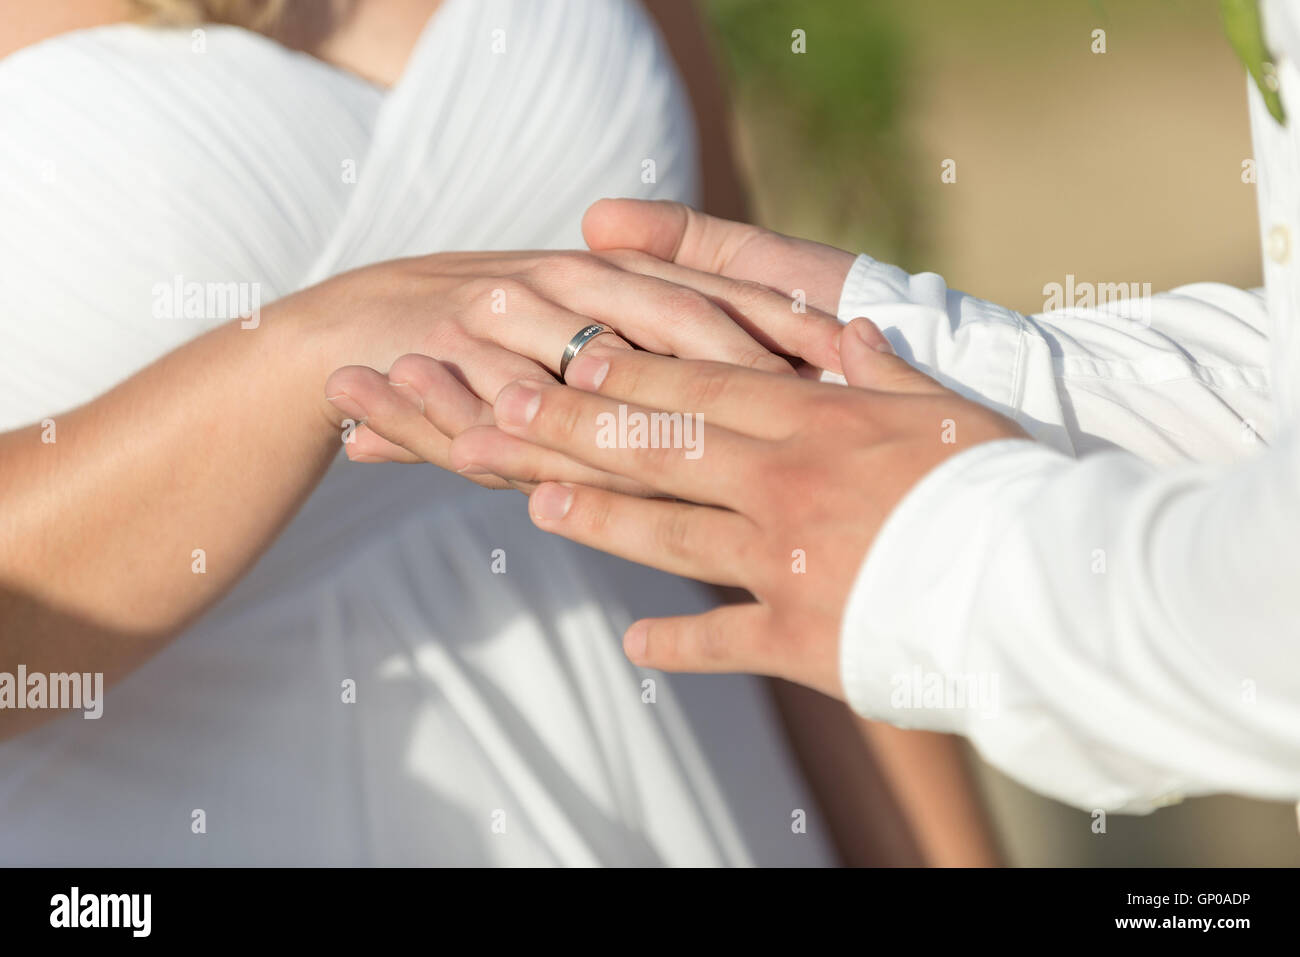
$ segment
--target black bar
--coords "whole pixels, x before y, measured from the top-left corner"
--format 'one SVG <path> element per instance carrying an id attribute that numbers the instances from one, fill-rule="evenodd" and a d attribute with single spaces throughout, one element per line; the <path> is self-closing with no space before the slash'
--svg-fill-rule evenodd
<path id="1" fill-rule="evenodd" d="M 776 928 L 809 946 L 847 936 L 849 946 L 870 948 L 901 932 L 918 948 L 939 944 L 986 941 L 1040 943 L 1105 939 L 1184 944 L 1194 937 L 1228 946 L 1260 933 L 1271 939 L 1295 939 L 1299 881 L 1295 870 L 1198 869 L 933 871 L 929 870 L 752 871 L 725 874 L 698 870 L 540 873 L 532 870 L 345 869 L 0 869 L 0 911 L 6 942 L 75 936 L 78 944 L 290 942 L 294 944 L 418 940 L 433 950 L 460 949 L 463 935 L 488 944 L 522 934 L 532 943 L 567 943 L 591 935 L 597 943 L 619 948 L 697 942 L 706 935 L 727 943 L 770 936 Z M 53 927 L 51 921 L 69 923 L 74 886 L 80 906 L 78 921 L 117 910 L 119 927 Z M 144 897 L 128 911 L 125 898 L 102 899 L 107 895 L 149 895 L 149 936 L 135 937 L 130 916 L 142 930 Z M 1133 920 L 1154 922 L 1146 926 L 1119 926 Z"/>

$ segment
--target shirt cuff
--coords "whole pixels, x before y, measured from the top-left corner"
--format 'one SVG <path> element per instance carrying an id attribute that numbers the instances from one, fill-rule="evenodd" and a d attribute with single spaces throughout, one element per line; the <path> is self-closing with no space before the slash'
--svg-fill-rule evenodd
<path id="1" fill-rule="evenodd" d="M 931 309 L 890 312 L 887 321 L 882 321 L 871 314 L 882 306 L 907 305 L 931 306 L 946 300 L 946 286 L 941 276 L 933 273 L 910 274 L 899 267 L 878 261 L 867 255 L 860 254 L 846 276 L 837 308 L 837 317 L 843 324 L 861 316 L 874 320 L 891 339 L 896 347 L 908 338 L 909 332 L 927 339 L 934 337 L 930 328 L 947 321 L 943 312 Z"/>
<path id="2" fill-rule="evenodd" d="M 898 726 L 967 734 L 972 721 L 997 716 L 1000 669 L 990 650 L 969 646 L 965 610 L 980 597 L 982 575 L 1006 522 L 1046 479 L 1074 460 L 1027 438 L 984 442 L 943 462 L 913 487 L 887 517 L 856 576 L 841 624 L 840 671 L 847 702 L 858 714 Z"/>
<path id="3" fill-rule="evenodd" d="M 878 261 L 863 253 L 856 258 L 843 283 L 837 309 L 837 318 L 844 325 L 859 317 L 870 318 L 890 342 L 896 353 L 914 365 L 918 365 L 914 351 L 908 343 L 910 335 L 920 342 L 928 342 L 936 339 L 936 328 L 944 319 L 943 314 L 932 309 L 914 308 L 920 304 L 912 285 L 914 278 L 923 279 L 930 274 L 914 277 L 899 267 Z M 824 371 L 820 381 L 847 384 L 842 374 Z M 881 309 L 900 305 L 902 309 Z"/>
<path id="4" fill-rule="evenodd" d="M 1071 446 L 1063 428 L 1050 424 L 1059 422 L 1060 407 L 1047 343 L 1029 334 L 1026 319 L 1018 313 L 948 289 L 942 277 L 932 272 L 912 274 L 861 254 L 853 264 L 842 288 L 837 313 L 842 323 L 862 315 L 874 321 L 900 358 L 959 394 L 1016 421 L 1033 438 L 1070 452 Z"/>

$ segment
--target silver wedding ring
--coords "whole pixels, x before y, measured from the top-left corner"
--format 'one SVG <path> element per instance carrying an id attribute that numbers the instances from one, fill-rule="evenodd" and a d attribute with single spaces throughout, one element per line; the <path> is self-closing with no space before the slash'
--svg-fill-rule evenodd
<path id="1" fill-rule="evenodd" d="M 565 348 L 559 366 L 559 376 L 562 382 L 568 366 L 572 359 L 591 341 L 598 336 L 605 333 L 615 333 L 613 329 L 602 324 L 592 324 L 585 327 L 572 337 Z"/>

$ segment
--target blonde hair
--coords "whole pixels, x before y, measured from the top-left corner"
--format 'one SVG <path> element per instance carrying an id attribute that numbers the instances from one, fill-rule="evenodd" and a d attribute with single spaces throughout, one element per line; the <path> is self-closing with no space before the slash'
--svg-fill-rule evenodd
<path id="1" fill-rule="evenodd" d="M 275 32 L 283 19 L 288 4 L 287 0 L 133 0 L 151 22 L 176 25 L 204 22 L 231 24 L 269 35 Z"/>
<path id="2" fill-rule="evenodd" d="M 179 26 L 200 23 L 227 24 L 258 32 L 293 48 L 310 51 L 315 50 L 350 14 L 354 0 L 132 0 L 146 21 L 161 25 Z"/>

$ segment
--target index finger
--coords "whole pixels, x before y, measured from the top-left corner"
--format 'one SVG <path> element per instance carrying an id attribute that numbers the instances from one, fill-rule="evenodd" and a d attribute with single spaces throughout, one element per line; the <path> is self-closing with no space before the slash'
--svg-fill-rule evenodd
<path id="1" fill-rule="evenodd" d="M 806 425 L 809 417 L 802 400 L 825 386 L 798 377 L 778 376 L 712 361 L 686 361 L 642 352 L 612 351 L 595 354 L 585 351 L 572 360 L 566 372 L 566 385 L 651 409 L 698 411 L 711 422 L 741 434 L 766 439 L 784 439 Z"/>
<path id="2" fill-rule="evenodd" d="M 504 388 L 493 406 L 499 430 L 545 448 L 559 451 L 584 464 L 637 481 L 658 492 L 697 502 L 739 508 L 747 498 L 752 475 L 764 469 L 767 459 L 765 443 L 716 425 L 707 425 L 702 412 L 664 412 L 636 406 L 564 386 L 521 380 Z M 786 377 L 770 375 L 772 381 L 784 381 Z"/>

